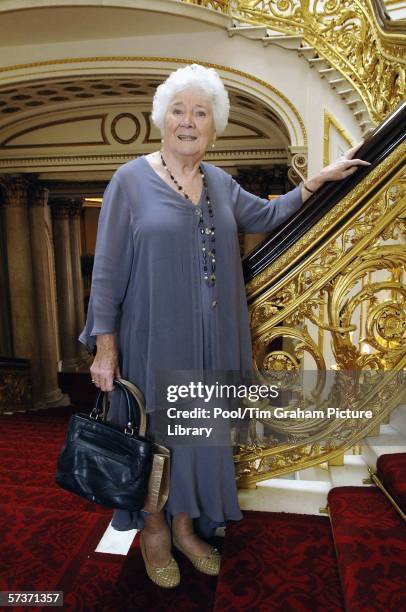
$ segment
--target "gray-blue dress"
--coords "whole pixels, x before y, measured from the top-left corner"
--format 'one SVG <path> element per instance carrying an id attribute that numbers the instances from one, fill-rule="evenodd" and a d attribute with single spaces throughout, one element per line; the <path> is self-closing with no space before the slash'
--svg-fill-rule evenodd
<path id="1" fill-rule="evenodd" d="M 208 225 L 207 203 L 204 190 L 197 207 L 167 184 L 151 167 L 144 155 L 118 168 L 105 191 L 99 219 L 90 297 L 86 323 L 78 339 L 92 351 L 98 334 L 117 332 L 121 375 L 140 387 L 145 396 L 151 437 L 154 433 L 155 413 L 154 379 L 156 370 L 191 370 L 202 373 L 206 370 L 250 371 L 252 364 L 251 337 L 237 231 L 248 233 L 269 232 L 298 210 L 302 203 L 300 186 L 270 202 L 247 192 L 226 172 L 208 163 L 202 163 L 214 212 L 216 260 L 216 284 L 210 288 L 203 279 L 202 245 L 198 226 L 200 207 Z M 176 512 L 186 512 L 194 519 L 196 530 L 203 536 L 211 535 L 217 526 L 243 518 L 238 503 L 233 459 L 231 446 L 173 446 L 170 494 L 165 508 L 168 523 Z M 120 530 L 143 527 L 143 513 L 114 510 L 112 526 Z M 126 424 L 123 400 L 113 391 L 108 419 L 122 425 Z"/>

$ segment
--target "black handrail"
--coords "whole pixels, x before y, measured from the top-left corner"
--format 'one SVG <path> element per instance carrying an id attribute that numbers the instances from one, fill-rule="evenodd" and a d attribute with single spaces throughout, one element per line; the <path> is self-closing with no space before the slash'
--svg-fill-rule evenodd
<path id="1" fill-rule="evenodd" d="M 367 175 L 389 155 L 406 137 L 406 102 L 401 104 L 371 133 L 357 153 L 356 157 L 370 162 L 371 166 L 362 166 L 352 175 L 340 181 L 330 181 L 318 189 L 316 193 L 308 199 L 297 213 L 274 231 L 260 244 L 243 258 L 242 262 L 245 281 L 247 283 L 275 261 L 284 253 L 363 179 Z M 320 241 L 315 241 L 310 250 L 306 252 L 306 257 L 319 246 Z M 354 210 L 348 215 L 341 219 L 340 224 L 344 224 L 350 215 L 354 215 Z M 361 208 L 364 203 L 363 199 L 357 204 L 357 209 Z M 325 234 L 319 238 L 325 240 L 329 236 Z M 379 186 L 368 195 L 369 199 Z M 287 268 L 284 273 L 287 274 L 291 268 Z"/>

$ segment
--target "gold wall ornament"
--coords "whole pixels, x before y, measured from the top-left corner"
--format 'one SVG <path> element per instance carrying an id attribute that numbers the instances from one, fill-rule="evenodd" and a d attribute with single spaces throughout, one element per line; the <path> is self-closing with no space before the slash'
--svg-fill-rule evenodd
<path id="1" fill-rule="evenodd" d="M 330 130 L 332 126 L 340 136 L 345 140 L 349 147 L 353 147 L 355 144 L 354 140 L 340 124 L 333 114 L 326 109 L 324 109 L 324 118 L 323 141 L 323 167 L 329 165 L 333 161 L 330 157 Z"/>
<path id="2" fill-rule="evenodd" d="M 306 180 L 308 175 L 307 158 L 307 154 L 301 153 L 295 153 L 292 157 L 291 162 L 291 166 L 288 171 L 288 177 L 294 185 L 298 185 L 302 181 Z"/>

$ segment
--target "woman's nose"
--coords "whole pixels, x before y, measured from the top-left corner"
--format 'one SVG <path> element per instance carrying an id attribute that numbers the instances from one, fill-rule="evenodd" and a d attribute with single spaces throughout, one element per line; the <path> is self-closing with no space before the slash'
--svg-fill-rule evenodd
<path id="1" fill-rule="evenodd" d="M 185 127 L 192 127 L 193 125 L 193 113 L 191 112 L 187 113 L 185 113 L 182 123 Z"/>

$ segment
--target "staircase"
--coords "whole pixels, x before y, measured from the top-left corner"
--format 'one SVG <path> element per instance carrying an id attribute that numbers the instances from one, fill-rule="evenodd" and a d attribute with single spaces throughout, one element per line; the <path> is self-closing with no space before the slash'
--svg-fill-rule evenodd
<path id="1" fill-rule="evenodd" d="M 245 24 L 233 19 L 228 29 L 228 33 L 230 37 L 238 35 L 247 38 L 260 41 L 264 47 L 275 45 L 293 52 L 306 61 L 312 69 L 316 70 L 322 79 L 326 79 L 331 87 L 348 107 L 359 125 L 365 138 L 373 131 L 375 124 L 371 119 L 364 101 L 354 87 L 327 59 L 320 57 L 316 49 L 303 40 L 302 36 L 283 34 L 263 26 L 254 26 Z"/>
<path id="2" fill-rule="evenodd" d="M 369 488 L 373 483 L 370 478 L 369 468 L 376 470 L 377 459 L 380 455 L 394 453 L 406 453 L 406 406 L 401 404 L 390 416 L 390 424 L 381 424 L 379 435 L 366 437 L 362 442 L 361 454 L 352 454 L 360 448 L 356 448 L 346 452 L 343 457 L 343 465 L 331 465 L 323 464 L 294 472 L 288 475 L 258 482 L 255 489 L 239 489 L 239 501 L 242 511 L 266 511 L 311 514 L 325 514 L 328 492 L 335 487 L 352 486 Z"/>
<path id="3" fill-rule="evenodd" d="M 232 525 L 227 531 L 223 549 L 222 562 L 216 593 L 214 610 L 218 612 L 228 610 L 285 610 L 295 612 L 299 610 L 319 610 L 361 612 L 392 611 L 404 609 L 406 602 L 406 590 L 404 580 L 406 565 L 406 527 L 403 519 L 380 490 L 374 487 L 336 487 L 331 490 L 328 497 L 330 518 L 273 512 L 246 512 L 241 524 Z"/>

